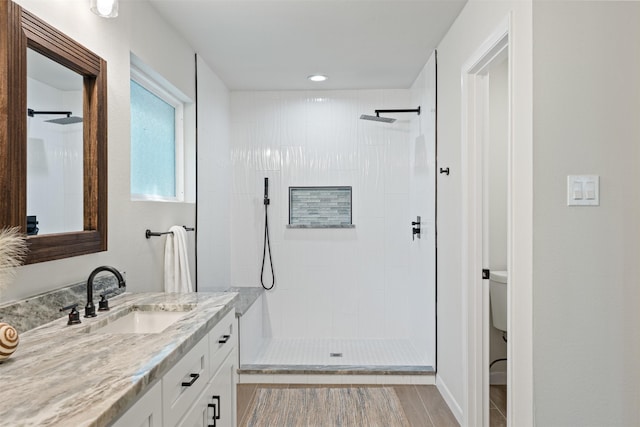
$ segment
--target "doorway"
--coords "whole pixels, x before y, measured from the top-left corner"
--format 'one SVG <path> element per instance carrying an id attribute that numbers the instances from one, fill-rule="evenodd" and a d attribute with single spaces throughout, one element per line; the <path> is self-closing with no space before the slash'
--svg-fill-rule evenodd
<path id="1" fill-rule="evenodd" d="M 505 405 L 499 409 L 490 399 L 490 382 L 504 382 L 508 391 L 510 379 L 508 375 L 510 347 L 506 330 L 509 322 L 508 283 L 504 297 L 504 322 L 495 322 L 491 312 L 490 269 L 508 272 L 510 264 L 511 200 L 509 178 L 511 172 L 510 155 L 512 145 L 511 128 L 511 68 L 509 58 L 509 22 L 507 18 L 469 59 L 462 70 L 462 104 L 463 228 L 463 282 L 465 287 L 463 302 L 466 384 L 464 425 L 475 426 L 504 425 L 510 418 Z M 490 363 L 501 358 L 493 367 L 494 377 L 490 376 Z M 500 341 L 504 335 L 505 340 L 502 347 Z M 500 368 L 503 375 L 495 375 Z M 490 414 L 494 417 L 490 425 Z"/>

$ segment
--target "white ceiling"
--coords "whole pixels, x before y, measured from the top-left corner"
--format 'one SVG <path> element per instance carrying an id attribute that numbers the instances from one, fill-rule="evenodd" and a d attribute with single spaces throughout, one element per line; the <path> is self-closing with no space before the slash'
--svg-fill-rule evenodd
<path id="1" fill-rule="evenodd" d="M 367 89 L 406 88 L 410 87 L 430 55 L 464 6 L 466 0 L 246 0 L 149 0 L 162 16 L 180 32 L 231 90 Z M 307 80 L 307 76 L 316 73 L 326 74 L 330 78 L 325 83 L 313 83 Z"/>

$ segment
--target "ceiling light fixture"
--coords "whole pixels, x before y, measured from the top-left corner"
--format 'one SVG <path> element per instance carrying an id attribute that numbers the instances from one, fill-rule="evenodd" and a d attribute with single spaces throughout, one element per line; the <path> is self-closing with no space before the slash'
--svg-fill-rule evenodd
<path id="1" fill-rule="evenodd" d="M 101 17 L 108 18 L 114 18 L 118 16 L 118 0 L 91 0 L 91 11 L 95 14 Z"/>
<path id="2" fill-rule="evenodd" d="M 308 79 L 314 82 L 322 82 L 327 80 L 329 78 L 325 75 L 322 75 L 318 74 L 316 75 L 312 75 L 308 76 Z"/>

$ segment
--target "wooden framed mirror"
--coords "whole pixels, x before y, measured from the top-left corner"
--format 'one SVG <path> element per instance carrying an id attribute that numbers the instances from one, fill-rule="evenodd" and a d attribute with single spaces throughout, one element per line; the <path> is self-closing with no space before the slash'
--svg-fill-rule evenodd
<path id="1" fill-rule="evenodd" d="M 106 61 L 13 2 L 1 0 L 0 5 L 0 228 L 18 226 L 26 233 L 27 227 L 27 81 L 27 50 L 30 49 L 82 76 L 82 156 L 83 162 L 82 207 L 82 230 L 77 231 L 27 236 L 29 251 L 25 263 L 29 264 L 103 251 L 107 249 L 107 71 Z"/>

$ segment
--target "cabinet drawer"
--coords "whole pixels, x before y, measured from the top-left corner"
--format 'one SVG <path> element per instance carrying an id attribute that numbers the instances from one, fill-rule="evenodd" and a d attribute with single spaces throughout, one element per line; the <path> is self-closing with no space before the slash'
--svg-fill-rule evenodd
<path id="1" fill-rule="evenodd" d="M 209 333 L 210 372 L 213 375 L 217 370 L 222 362 L 233 349 L 237 347 L 237 332 L 235 314 L 235 310 L 231 310 Z"/>
<path id="2" fill-rule="evenodd" d="M 236 424 L 236 413 L 235 376 L 236 367 L 235 362 L 237 356 L 234 350 L 222 362 L 217 372 L 213 377 L 202 394 L 200 395 L 195 403 L 178 425 L 178 427 L 234 427 Z"/>
<path id="3" fill-rule="evenodd" d="M 210 372 L 208 340 L 206 336 L 169 370 L 162 380 L 163 408 L 163 414 L 164 426 L 174 426 L 192 404 L 205 387 L 210 377 Z"/>
<path id="4" fill-rule="evenodd" d="M 117 420 L 110 426 L 115 427 L 162 427 L 161 386 L 161 382 L 158 382 L 149 390 L 128 410 Z"/>

